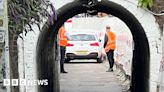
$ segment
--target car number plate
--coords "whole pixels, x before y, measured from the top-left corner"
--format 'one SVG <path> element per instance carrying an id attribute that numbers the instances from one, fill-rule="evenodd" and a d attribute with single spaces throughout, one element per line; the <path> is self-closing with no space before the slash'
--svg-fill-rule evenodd
<path id="1" fill-rule="evenodd" d="M 88 51 L 76 51 L 76 54 L 79 55 L 87 55 L 88 53 Z"/>

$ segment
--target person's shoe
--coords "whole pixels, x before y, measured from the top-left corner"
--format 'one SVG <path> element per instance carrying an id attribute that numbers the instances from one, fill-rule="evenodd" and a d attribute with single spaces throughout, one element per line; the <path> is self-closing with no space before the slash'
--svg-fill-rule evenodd
<path id="1" fill-rule="evenodd" d="M 60 72 L 63 73 L 67 73 L 69 72 L 63 71 Z"/>
<path id="2" fill-rule="evenodd" d="M 110 68 L 105 72 L 113 72 L 113 70 L 114 69 Z"/>

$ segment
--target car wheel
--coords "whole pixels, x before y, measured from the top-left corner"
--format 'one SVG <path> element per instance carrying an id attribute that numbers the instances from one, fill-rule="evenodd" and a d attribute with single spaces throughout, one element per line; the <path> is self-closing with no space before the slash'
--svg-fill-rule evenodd
<path id="1" fill-rule="evenodd" d="M 65 63 L 69 63 L 70 61 L 70 59 L 65 59 Z"/>
<path id="2" fill-rule="evenodd" d="M 102 63 L 103 62 L 102 58 L 97 58 L 97 63 Z"/>

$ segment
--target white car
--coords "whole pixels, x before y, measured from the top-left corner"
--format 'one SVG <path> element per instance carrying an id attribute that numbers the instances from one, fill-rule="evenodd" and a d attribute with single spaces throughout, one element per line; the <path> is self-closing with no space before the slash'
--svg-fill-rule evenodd
<path id="1" fill-rule="evenodd" d="M 71 32 L 73 33 L 69 33 L 68 42 L 66 49 L 66 62 L 69 62 L 70 60 L 77 59 L 95 59 L 98 60 L 96 61 L 100 63 L 104 60 L 101 59 L 103 59 L 101 53 L 101 51 L 99 45 L 99 41 L 96 36 L 97 35 L 92 32 Z"/>

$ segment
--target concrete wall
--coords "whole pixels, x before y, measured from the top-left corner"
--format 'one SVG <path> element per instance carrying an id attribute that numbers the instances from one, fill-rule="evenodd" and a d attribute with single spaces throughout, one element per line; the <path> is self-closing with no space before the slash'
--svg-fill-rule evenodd
<path id="1" fill-rule="evenodd" d="M 159 82 L 158 80 L 159 84 L 158 82 L 157 92 L 164 92 L 164 28 L 163 26 L 163 31 L 162 44 L 162 49 L 163 53 L 162 51 L 162 57 L 160 65 L 160 67 L 159 72 L 160 70 L 159 75 Z"/>
<path id="2" fill-rule="evenodd" d="M 19 49 L 17 50 L 19 51 L 18 54 L 18 59 L 19 63 L 18 61 L 19 73 L 19 79 L 34 80 L 38 79 L 37 78 L 37 66 L 36 68 L 37 64 L 35 56 L 36 58 L 36 47 L 39 34 L 39 29 L 37 25 L 33 25 L 32 27 L 34 31 L 29 32 L 25 35 L 26 34 L 22 34 L 20 35 L 24 38 L 22 39 L 23 38 L 18 38 L 17 42 L 18 46 Z M 37 90 L 37 86 L 20 86 L 20 92 L 38 92 Z M 45 22 L 45 20 L 40 26 L 42 27 Z"/>
<path id="3" fill-rule="evenodd" d="M 154 3 L 154 5 L 152 9 L 153 11 L 154 12 L 159 15 L 155 16 L 156 19 L 159 24 L 161 30 L 161 34 L 163 31 L 163 41 L 162 39 L 163 45 L 163 51 L 162 49 L 163 53 L 163 56 L 161 57 L 163 57 L 161 61 L 160 69 L 159 82 L 159 86 L 157 91 L 162 92 L 164 92 L 164 0 L 155 0 Z"/>
<path id="4" fill-rule="evenodd" d="M 135 16 L 139 21 L 143 27 L 145 31 L 148 38 L 150 49 L 150 92 L 156 92 L 157 88 L 158 79 L 160 63 L 162 56 L 162 46 L 161 35 L 160 31 L 161 32 L 154 16 L 148 12 L 143 9 L 139 7 L 137 7 L 137 1 L 133 0 L 134 1 L 122 0 L 111 0 L 121 5 L 131 12 L 131 13 L 135 15 Z"/>

